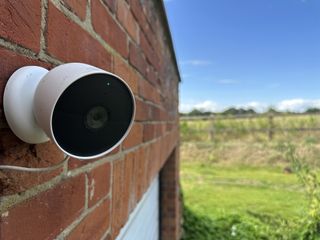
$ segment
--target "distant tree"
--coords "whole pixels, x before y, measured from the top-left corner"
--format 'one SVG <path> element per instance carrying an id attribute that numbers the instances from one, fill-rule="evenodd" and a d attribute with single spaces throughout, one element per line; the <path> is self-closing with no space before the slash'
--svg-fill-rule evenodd
<path id="1" fill-rule="evenodd" d="M 204 111 L 200 109 L 194 109 L 186 115 L 191 116 L 208 116 L 212 114 L 212 112 L 208 111 Z"/>
<path id="2" fill-rule="evenodd" d="M 270 114 L 279 114 L 282 113 L 278 111 L 273 108 L 269 108 L 265 113 Z"/>
<path id="3" fill-rule="evenodd" d="M 318 108 L 310 108 L 306 110 L 305 113 L 320 113 L 320 109 Z"/>
<path id="4" fill-rule="evenodd" d="M 256 114 L 257 112 L 255 110 L 251 109 L 247 109 L 246 112 L 246 114 Z"/>
<path id="5" fill-rule="evenodd" d="M 202 111 L 197 109 L 193 109 L 192 111 L 187 114 L 190 116 L 198 116 L 202 115 L 203 112 Z"/>
<path id="6" fill-rule="evenodd" d="M 233 107 L 228 109 L 223 112 L 222 111 L 222 115 L 237 115 L 252 114 L 256 114 L 256 112 L 252 109 L 235 108 Z"/>

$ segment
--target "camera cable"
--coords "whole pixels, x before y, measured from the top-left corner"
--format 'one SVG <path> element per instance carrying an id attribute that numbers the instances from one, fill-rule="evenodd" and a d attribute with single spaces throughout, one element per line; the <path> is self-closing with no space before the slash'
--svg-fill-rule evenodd
<path id="1" fill-rule="evenodd" d="M 33 172 L 46 172 L 55 170 L 59 168 L 64 165 L 64 163 L 68 161 L 70 157 L 70 156 L 67 155 L 62 161 L 54 165 L 47 167 L 39 168 L 25 167 L 9 165 L 0 165 L 0 170 L 12 170 L 16 171 Z"/>

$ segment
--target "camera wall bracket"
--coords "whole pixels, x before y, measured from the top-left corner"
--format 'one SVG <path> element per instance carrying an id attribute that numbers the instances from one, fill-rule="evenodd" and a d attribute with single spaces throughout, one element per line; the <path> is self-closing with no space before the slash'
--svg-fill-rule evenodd
<path id="1" fill-rule="evenodd" d="M 36 66 L 25 66 L 15 71 L 11 76 L 8 81 L 4 92 L 3 103 L 4 107 L 4 111 L 8 124 L 15 135 L 25 142 L 33 144 L 43 143 L 49 141 L 49 139 L 45 132 L 38 125 L 35 119 L 33 112 L 33 102 L 36 89 L 43 76 L 47 74 L 48 70 L 44 68 Z"/>

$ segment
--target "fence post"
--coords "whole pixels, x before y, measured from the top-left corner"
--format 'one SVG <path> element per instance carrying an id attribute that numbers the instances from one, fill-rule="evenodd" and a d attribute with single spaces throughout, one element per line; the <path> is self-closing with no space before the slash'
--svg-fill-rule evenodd
<path id="1" fill-rule="evenodd" d="M 268 116 L 268 137 L 270 141 L 273 139 L 274 131 L 273 117 L 274 117 L 272 113 L 271 112 Z"/>

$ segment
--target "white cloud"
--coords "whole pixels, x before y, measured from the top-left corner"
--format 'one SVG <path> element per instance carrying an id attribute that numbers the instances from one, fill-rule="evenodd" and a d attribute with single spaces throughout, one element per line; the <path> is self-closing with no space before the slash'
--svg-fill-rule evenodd
<path id="1" fill-rule="evenodd" d="M 211 61 L 203 60 L 194 59 L 192 60 L 181 61 L 180 64 L 183 65 L 199 66 L 206 66 L 212 64 L 212 62 Z"/>
<path id="2" fill-rule="evenodd" d="M 193 110 L 193 109 L 197 109 L 203 111 L 208 111 L 215 112 L 220 110 L 218 104 L 215 102 L 208 100 L 205 101 L 196 103 L 186 103 L 188 104 L 180 103 L 180 104 L 179 108 L 180 112 L 187 113 Z"/>
<path id="3" fill-rule="evenodd" d="M 315 99 L 315 100 L 296 98 L 298 99 L 294 99 L 284 100 L 280 102 L 276 105 L 276 109 L 280 111 L 287 111 L 302 112 L 308 109 L 309 108 L 320 108 L 320 99 Z"/>

